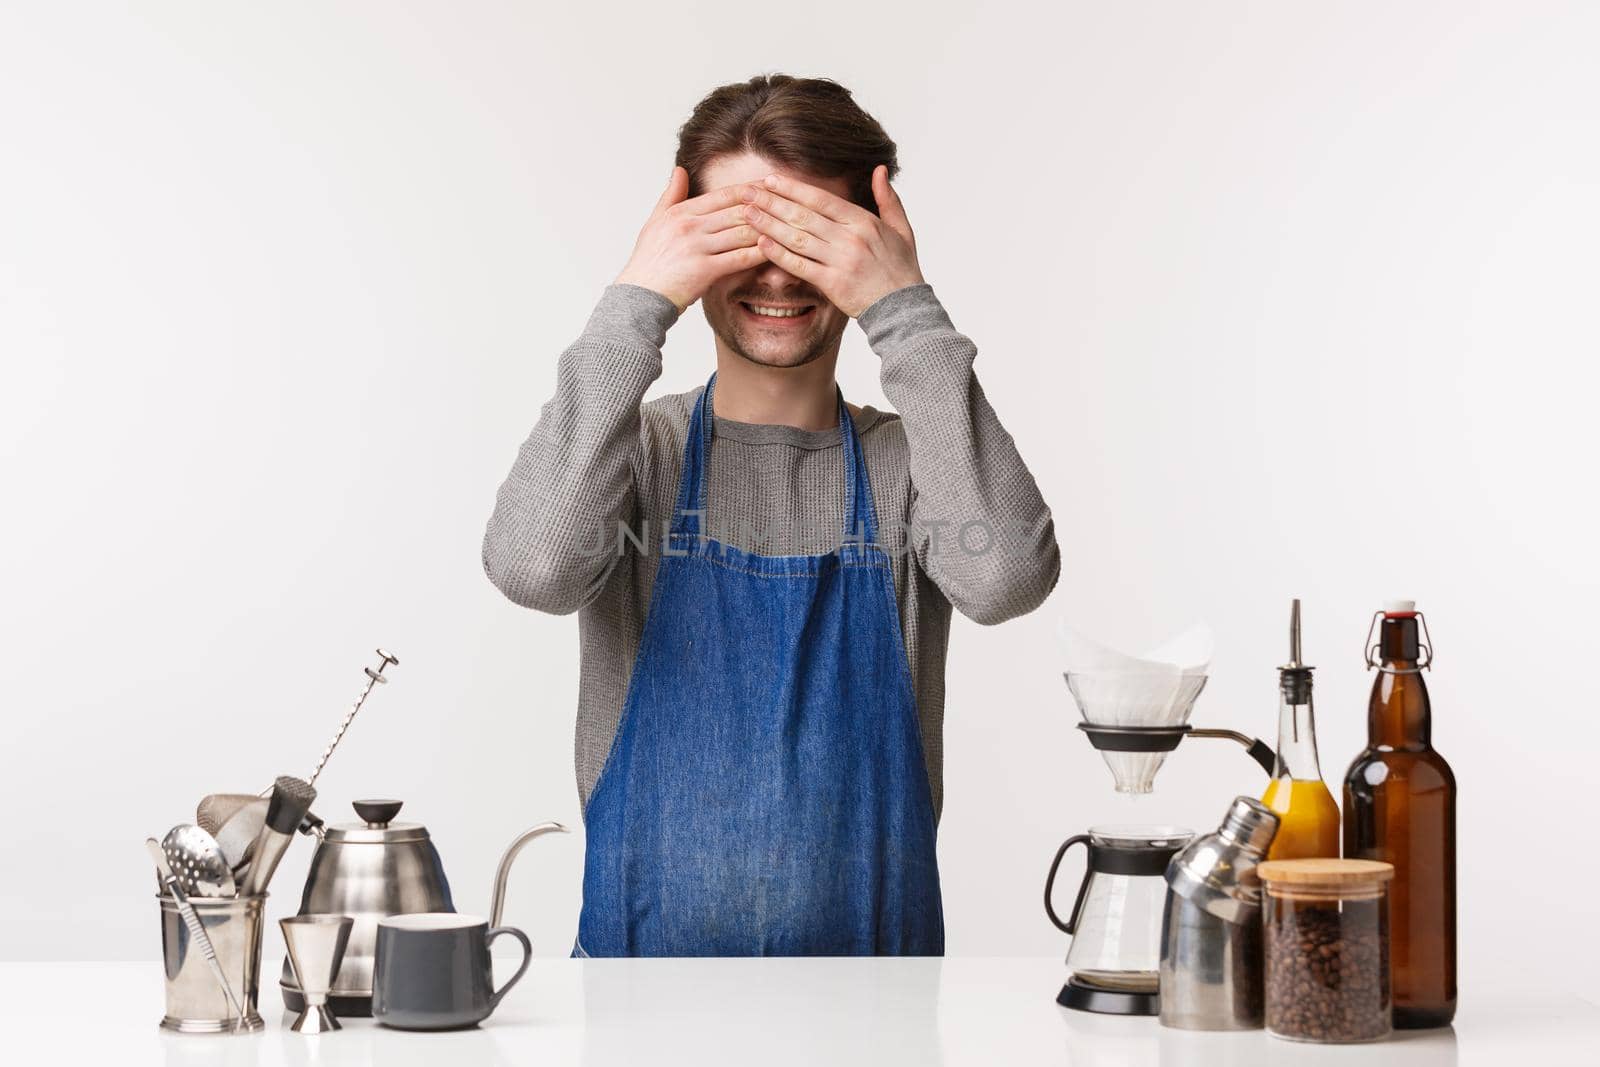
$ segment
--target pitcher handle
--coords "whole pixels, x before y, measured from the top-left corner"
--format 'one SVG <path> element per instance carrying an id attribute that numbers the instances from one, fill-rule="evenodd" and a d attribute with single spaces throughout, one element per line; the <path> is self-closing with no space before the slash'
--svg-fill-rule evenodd
<path id="1" fill-rule="evenodd" d="M 1069 919 L 1063 923 L 1054 910 L 1052 900 L 1053 887 L 1059 865 L 1067 851 L 1074 844 L 1082 843 L 1088 848 L 1091 840 L 1086 833 L 1069 837 L 1059 848 L 1050 867 L 1044 891 L 1045 908 L 1049 917 L 1058 928 L 1070 935 L 1074 934 L 1084 904 L 1091 872 L 1087 864 Z"/>
<path id="2" fill-rule="evenodd" d="M 493 992 L 490 999 L 491 1010 L 497 1007 L 503 997 L 523 976 L 531 963 L 532 953 L 530 940 L 524 932 L 514 927 L 493 927 L 488 930 L 485 936 L 485 944 L 491 944 L 499 935 L 508 934 L 516 938 L 520 943 L 524 952 L 521 964 L 515 974 L 498 989 Z"/>
<path id="3" fill-rule="evenodd" d="M 501 922 L 508 880 L 512 864 L 520 852 L 531 840 L 550 832 L 569 833 L 569 829 L 559 822 L 547 822 L 538 825 L 524 832 L 510 845 L 500 860 L 496 874 L 491 903 L 489 922 L 490 927 L 498 927 Z"/>

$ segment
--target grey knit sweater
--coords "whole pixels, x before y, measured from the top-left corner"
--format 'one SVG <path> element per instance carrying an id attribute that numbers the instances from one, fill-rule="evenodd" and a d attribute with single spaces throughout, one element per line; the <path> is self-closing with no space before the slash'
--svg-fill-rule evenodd
<path id="1" fill-rule="evenodd" d="M 559 358 L 556 387 L 502 485 L 482 543 L 483 567 L 495 586 L 520 605 L 556 614 L 579 612 L 580 666 L 575 769 L 580 799 L 585 806 L 614 739 L 648 608 L 663 531 L 671 524 L 690 411 L 703 388 L 644 402 L 644 393 L 662 372 L 662 345 L 679 312 L 668 298 L 648 288 L 624 283 L 606 287 L 582 334 Z M 941 812 L 945 660 L 952 607 L 980 623 L 997 623 L 1034 609 L 1050 594 L 1060 572 L 1051 512 L 974 375 L 975 344 L 957 331 L 928 283 L 889 292 L 857 318 L 881 364 L 882 389 L 899 414 L 863 407 L 853 415 L 865 455 L 882 541 L 889 550 L 936 813 Z M 711 537 L 758 554 L 822 554 L 839 544 L 843 522 L 843 463 L 839 432 L 742 423 L 714 417 L 705 524 Z"/>

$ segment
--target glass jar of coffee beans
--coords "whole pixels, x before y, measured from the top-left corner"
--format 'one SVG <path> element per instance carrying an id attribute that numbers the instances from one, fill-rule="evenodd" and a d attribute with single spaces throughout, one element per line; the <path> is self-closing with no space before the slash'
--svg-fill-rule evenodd
<path id="1" fill-rule="evenodd" d="M 1263 886 L 1265 1026 L 1275 1036 L 1296 1040 L 1329 1043 L 1369 1041 L 1387 1037 L 1392 1031 L 1392 997 L 1390 977 L 1389 885 L 1395 869 L 1387 862 L 1346 859 L 1301 859 L 1264 862 L 1255 868 Z"/>

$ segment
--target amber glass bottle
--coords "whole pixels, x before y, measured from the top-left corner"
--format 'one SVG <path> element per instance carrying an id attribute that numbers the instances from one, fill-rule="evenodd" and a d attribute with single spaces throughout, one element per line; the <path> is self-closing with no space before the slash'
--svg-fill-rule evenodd
<path id="1" fill-rule="evenodd" d="M 1394 1024 L 1398 1029 L 1446 1026 L 1453 1020 L 1457 997 L 1455 850 L 1456 783 L 1449 765 L 1431 746 L 1431 705 L 1421 671 L 1432 659 L 1432 649 L 1418 641 L 1419 617 L 1411 601 L 1391 602 L 1382 613 L 1377 664 L 1368 652 L 1368 665 L 1379 669 L 1369 700 L 1368 746 L 1349 767 L 1344 786 L 1344 856 L 1385 861 L 1396 867 L 1391 892 L 1391 956 Z"/>

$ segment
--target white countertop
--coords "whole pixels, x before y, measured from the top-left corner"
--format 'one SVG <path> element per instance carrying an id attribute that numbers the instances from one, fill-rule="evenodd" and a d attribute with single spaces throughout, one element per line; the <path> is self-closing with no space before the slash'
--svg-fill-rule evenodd
<path id="1" fill-rule="evenodd" d="M 1569 993 L 1465 988 L 1454 1028 L 1405 1034 L 1377 1045 L 1313 1046 L 1281 1041 L 1262 1033 L 1200 1034 L 1163 1029 L 1154 1019 L 1115 1018 L 1068 1011 L 1052 1001 L 1065 975 L 1057 959 L 705 959 L 607 960 L 538 959 L 493 1017 L 477 1030 L 437 1034 L 406 1033 L 351 1019 L 340 1032 L 310 1038 L 289 1031 L 275 981 L 281 960 L 269 956 L 262 973 L 273 978 L 260 997 L 265 1032 L 240 1036 L 186 1036 L 159 1031 L 164 991 L 158 963 L 2 963 L 0 972 L 0 1045 L 10 1063 L 70 1063 L 317 1067 L 491 1064 L 653 1067 L 720 1064 L 916 1065 L 991 1064 L 1153 1065 L 1420 1064 L 1590 1064 L 1600 1037 L 1600 1008 Z M 496 961 L 501 977 L 514 961 Z"/>

